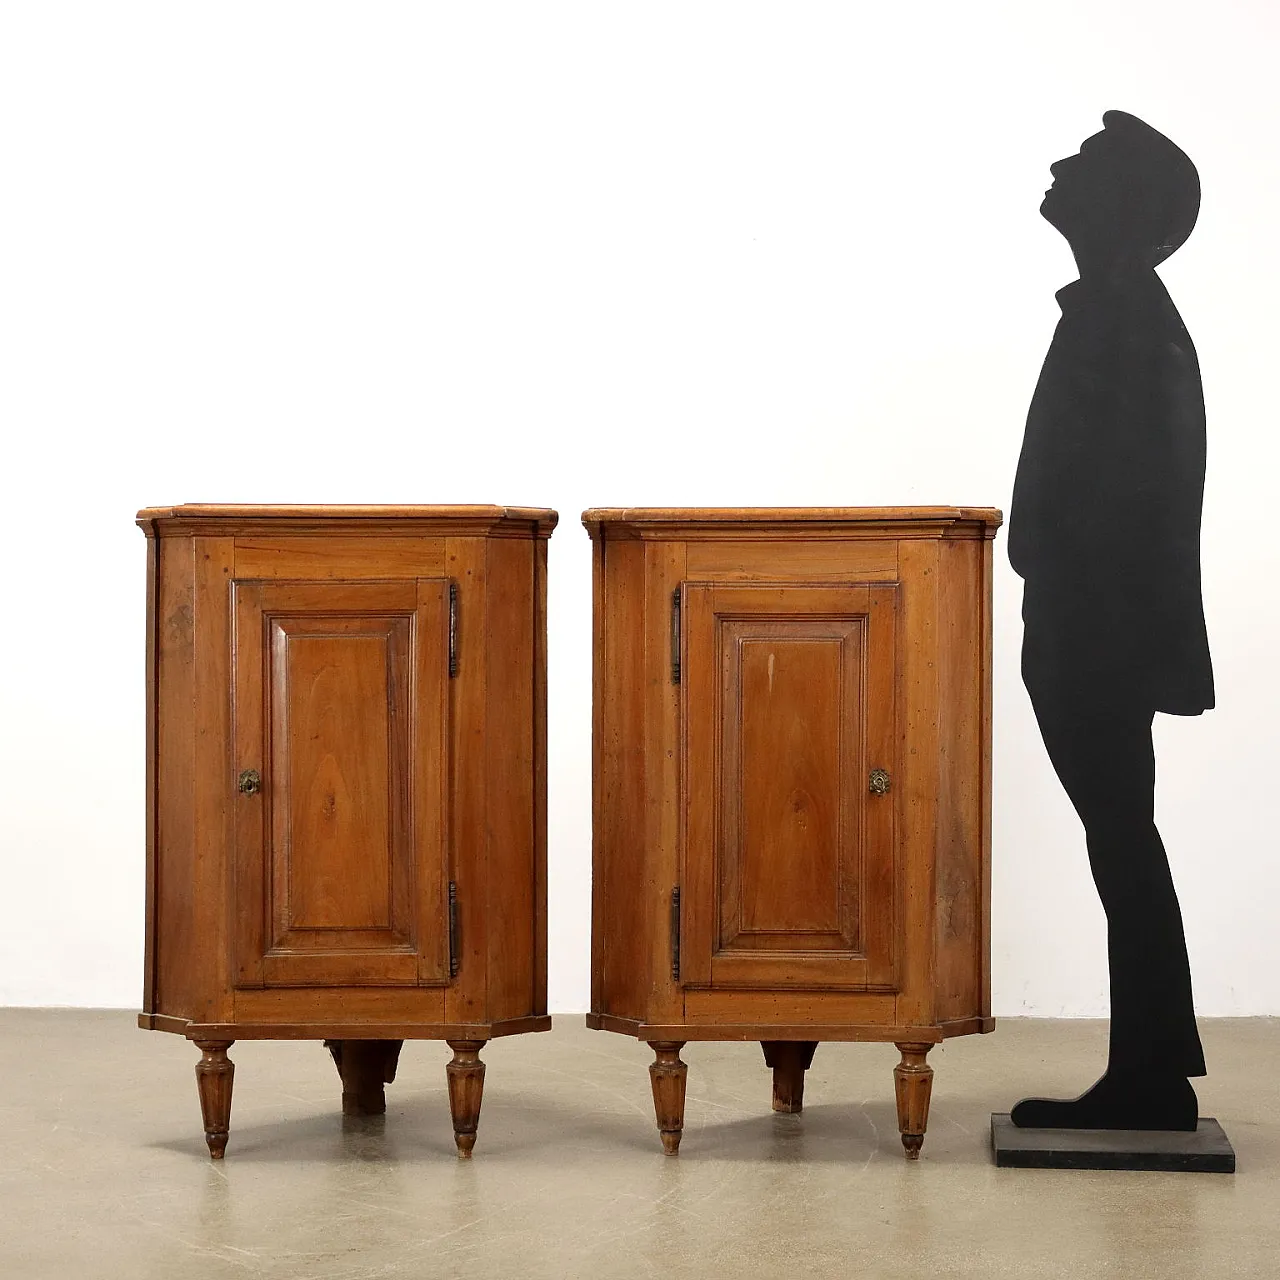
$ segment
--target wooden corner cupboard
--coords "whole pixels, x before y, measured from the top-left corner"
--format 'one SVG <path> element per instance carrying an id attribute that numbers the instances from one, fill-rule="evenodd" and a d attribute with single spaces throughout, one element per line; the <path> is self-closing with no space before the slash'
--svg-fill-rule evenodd
<path id="1" fill-rule="evenodd" d="M 345 1113 L 381 1113 L 404 1039 L 445 1039 L 455 1052 L 446 1073 L 458 1154 L 468 1156 L 475 1140 L 485 1070 L 478 1053 L 490 1037 L 546 1029 L 545 621 L 547 540 L 558 518 L 551 510 L 489 507 L 187 506 L 145 509 L 136 518 L 148 537 L 147 710 L 147 901 L 143 1028 L 183 1033 L 202 1051 L 197 1077 L 209 1154 L 220 1159 L 227 1143 L 234 1067 L 226 1052 L 237 1038 L 312 1039 L 326 1041 L 340 1074 Z"/>
<path id="2" fill-rule="evenodd" d="M 899 1126 L 907 1157 L 919 1156 L 933 1081 L 926 1054 L 945 1036 L 992 1030 L 989 992 L 991 608 L 992 541 L 1002 516 L 993 509 L 925 507 L 881 509 L 597 509 L 583 513 L 594 551 L 593 901 L 591 1027 L 636 1036 L 653 1047 L 652 1092 L 665 1151 L 675 1154 L 682 1134 L 686 1069 L 679 1050 L 692 1040 L 759 1040 L 773 1075 L 773 1109 L 800 1111 L 805 1073 L 821 1040 L 892 1041 L 902 1054 L 894 1073 Z"/>

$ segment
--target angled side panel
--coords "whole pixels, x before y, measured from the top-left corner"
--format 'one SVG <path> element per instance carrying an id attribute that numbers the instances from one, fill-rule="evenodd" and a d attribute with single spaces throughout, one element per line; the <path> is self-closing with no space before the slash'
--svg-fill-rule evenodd
<path id="1" fill-rule="evenodd" d="M 637 1019 L 645 1018 L 654 967 L 653 948 L 662 945 L 653 931 L 646 881 L 645 813 L 644 545 L 636 540 L 607 540 L 602 529 L 594 545 L 597 562 L 598 603 L 595 660 L 594 756 L 597 762 L 593 799 L 593 1012 Z"/>
<path id="2" fill-rule="evenodd" d="M 534 1012 L 535 914 L 538 880 L 535 842 L 534 607 L 534 543 L 530 540 L 490 539 L 487 546 L 488 624 L 483 654 L 477 647 L 476 658 L 487 663 L 487 783 L 492 795 L 502 797 L 502 804 L 489 806 L 487 829 L 489 874 L 486 929 L 488 950 L 487 1003 L 489 1019 L 524 1017 Z M 460 651 L 459 662 L 471 658 L 470 648 Z M 465 598 L 459 594 L 460 615 Z"/>
<path id="3" fill-rule="evenodd" d="M 178 1018 L 193 1018 L 200 1012 L 196 964 L 199 943 L 193 885 L 196 868 L 195 828 L 193 817 L 195 752 L 194 625 L 195 614 L 193 541 L 188 538 L 154 538 L 158 576 L 154 638 L 155 649 L 154 813 L 152 909 L 147 922 L 152 935 L 153 998 L 146 1011 Z"/>
<path id="4" fill-rule="evenodd" d="M 900 704 L 903 708 L 899 808 L 901 816 L 900 943 L 903 960 L 897 1020 L 901 1025 L 933 1026 L 936 963 L 934 939 L 936 850 L 938 844 L 939 678 L 940 540 L 904 540 L 899 547 L 900 583 L 904 637 L 900 678 Z"/>
<path id="5" fill-rule="evenodd" d="M 956 541 L 941 544 L 942 567 L 940 596 L 940 742 L 935 944 L 937 951 L 937 1017 L 944 1022 L 989 1015 L 989 999 L 985 996 L 989 883 L 987 872 L 988 839 L 985 833 L 989 746 L 989 670 L 985 652 L 988 641 L 983 562 L 990 541 Z"/>

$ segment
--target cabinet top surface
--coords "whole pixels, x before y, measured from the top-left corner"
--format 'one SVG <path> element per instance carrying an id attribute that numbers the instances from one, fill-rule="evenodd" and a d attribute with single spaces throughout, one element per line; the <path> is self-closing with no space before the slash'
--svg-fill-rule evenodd
<path id="1" fill-rule="evenodd" d="M 639 526 L 744 525 L 842 525 L 857 526 L 895 524 L 978 524 L 992 532 L 1003 523 L 1003 515 L 998 509 L 986 507 L 921 506 L 917 507 L 790 507 L 768 508 L 733 507 L 713 508 L 596 508 L 585 511 L 582 516 L 583 523 L 594 533 L 602 525 Z"/>
<path id="2" fill-rule="evenodd" d="M 185 530 L 192 527 L 217 528 L 220 532 L 233 533 L 238 526 L 271 526 L 283 531 L 303 531 L 338 524 L 348 529 L 380 530 L 387 525 L 464 526 L 476 530 L 505 525 L 533 526 L 537 533 L 548 535 L 558 522 L 558 514 L 552 509 L 482 505 L 432 505 L 284 504 L 274 505 L 189 503 L 173 506 L 145 508 L 137 513 L 136 521 L 145 528 L 161 524 Z"/>

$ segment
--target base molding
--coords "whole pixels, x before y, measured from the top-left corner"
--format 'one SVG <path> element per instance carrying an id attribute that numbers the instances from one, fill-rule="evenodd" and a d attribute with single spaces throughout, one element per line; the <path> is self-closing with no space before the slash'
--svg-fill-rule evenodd
<path id="1" fill-rule="evenodd" d="M 1195 1131 L 1082 1129 L 1034 1129 L 1015 1126 L 1008 1113 L 994 1113 L 991 1117 L 991 1142 L 996 1167 L 1185 1172 L 1234 1173 L 1236 1168 L 1235 1152 L 1222 1128 L 1215 1118 L 1200 1118 Z"/>
<path id="2" fill-rule="evenodd" d="M 937 1044 L 947 1035 L 960 1034 L 943 1026 L 899 1026 L 879 1024 L 832 1023 L 828 1024 L 806 1023 L 782 1024 L 763 1023 L 687 1022 L 655 1024 L 595 1012 L 584 1015 L 587 1028 L 632 1036 L 644 1041 L 768 1041 L 916 1043 Z"/>
<path id="3" fill-rule="evenodd" d="M 202 1023 L 161 1014 L 142 1013 L 137 1016 L 140 1029 L 162 1031 L 184 1035 L 189 1039 L 228 1040 L 281 1039 L 316 1040 L 406 1040 L 410 1039 L 441 1040 L 486 1040 L 510 1035 L 549 1031 L 553 1023 L 550 1015 L 537 1015 L 478 1024 L 373 1022 L 341 1023 L 330 1021 L 310 1023 Z"/>

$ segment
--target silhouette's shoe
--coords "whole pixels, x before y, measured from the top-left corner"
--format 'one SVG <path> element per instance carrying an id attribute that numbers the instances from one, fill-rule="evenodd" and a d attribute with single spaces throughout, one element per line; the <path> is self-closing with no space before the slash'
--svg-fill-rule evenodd
<path id="1" fill-rule="evenodd" d="M 1011 1113 L 1012 1123 L 1022 1128 L 1162 1130 L 1193 1131 L 1197 1128 L 1198 1104 L 1193 1087 L 1185 1077 L 1140 1075 L 1118 1076 L 1107 1073 L 1083 1095 L 1075 1100 L 1025 1099 L 1015 1105 Z"/>

